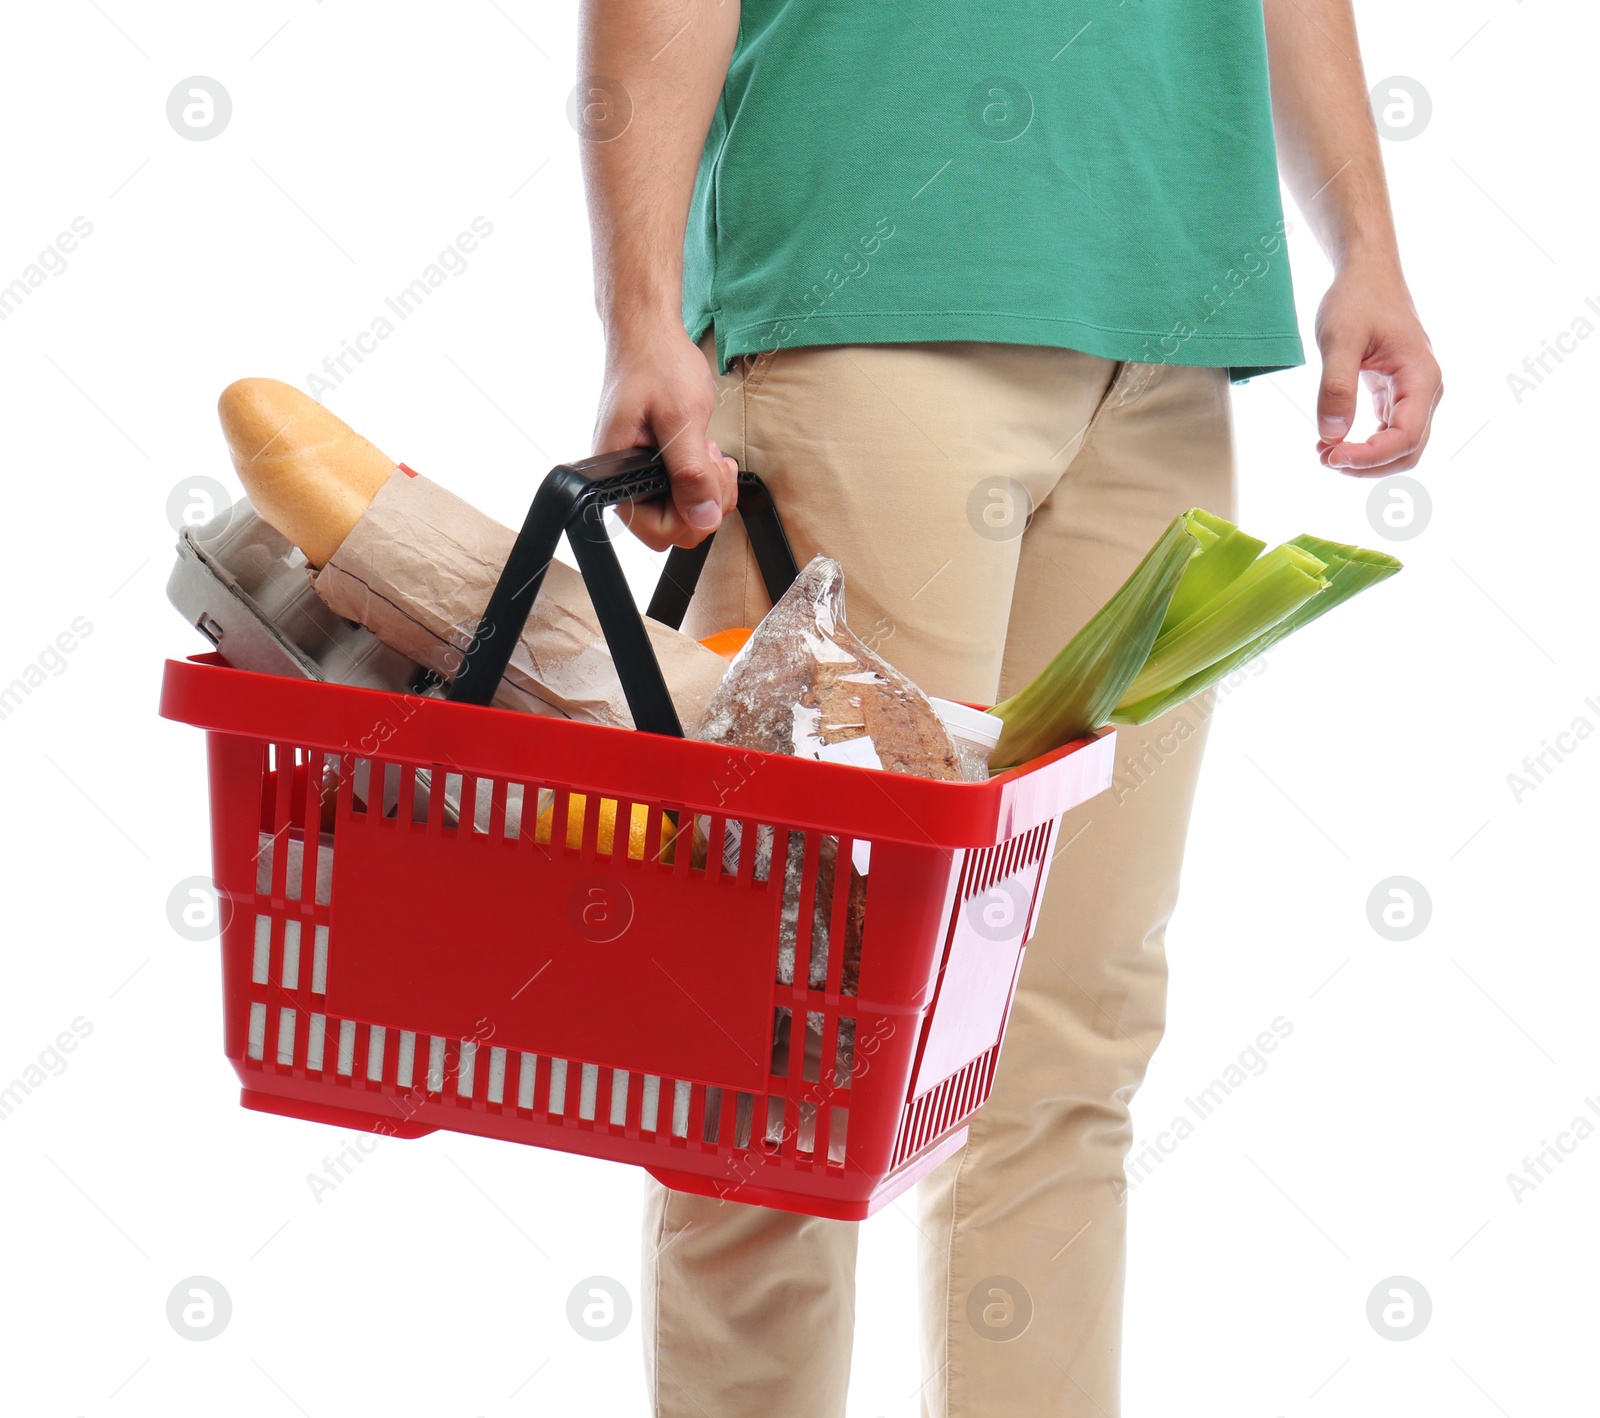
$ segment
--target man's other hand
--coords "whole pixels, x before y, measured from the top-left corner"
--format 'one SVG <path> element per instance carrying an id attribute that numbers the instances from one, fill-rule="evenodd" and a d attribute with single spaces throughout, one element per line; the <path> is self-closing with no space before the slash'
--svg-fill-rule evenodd
<path id="1" fill-rule="evenodd" d="M 1443 394 L 1441 372 L 1399 270 L 1346 268 L 1334 279 L 1319 307 L 1315 331 L 1323 365 L 1317 408 L 1318 454 L 1322 464 L 1353 476 L 1368 477 L 1408 471 L 1417 465 L 1429 438 L 1433 412 Z M 1378 428 L 1364 441 L 1349 441 L 1361 381 L 1368 387 L 1378 421 Z"/>

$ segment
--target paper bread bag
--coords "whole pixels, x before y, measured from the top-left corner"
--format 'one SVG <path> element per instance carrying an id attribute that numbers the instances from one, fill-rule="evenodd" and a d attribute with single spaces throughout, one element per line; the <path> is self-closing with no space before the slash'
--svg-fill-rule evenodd
<path id="1" fill-rule="evenodd" d="M 313 580 L 315 591 L 338 613 L 367 627 L 388 645 L 449 679 L 455 677 L 516 537 L 511 530 L 428 478 L 397 467 Z M 553 559 L 493 703 L 498 706 L 625 727 L 634 726 L 612 658 L 580 572 Z M 699 722 L 729 663 L 688 636 L 647 618 L 644 623 L 680 720 L 687 728 Z"/>

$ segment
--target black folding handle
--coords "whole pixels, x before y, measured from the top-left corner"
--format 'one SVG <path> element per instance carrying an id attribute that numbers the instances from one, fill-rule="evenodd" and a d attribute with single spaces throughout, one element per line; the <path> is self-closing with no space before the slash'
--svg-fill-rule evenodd
<path id="1" fill-rule="evenodd" d="M 556 466 L 543 479 L 447 697 L 453 702 L 488 705 L 496 692 L 564 532 L 567 536 L 605 634 L 636 729 L 680 737 L 684 734 L 640 614 L 602 519 L 606 507 L 670 494 L 670 478 L 658 448 L 636 447 Z M 738 474 L 738 508 L 771 601 L 776 602 L 799 573 L 769 489 L 754 473 Z M 646 614 L 674 628 L 681 626 L 715 533 L 691 549 L 673 547 Z"/>

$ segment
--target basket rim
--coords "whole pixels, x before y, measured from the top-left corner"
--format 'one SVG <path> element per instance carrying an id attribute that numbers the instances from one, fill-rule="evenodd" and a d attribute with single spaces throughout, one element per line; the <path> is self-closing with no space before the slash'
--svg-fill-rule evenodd
<path id="1" fill-rule="evenodd" d="M 641 732 L 637 730 L 403 693 L 239 670 L 214 651 L 164 661 L 159 716 L 221 734 L 470 774 L 526 781 L 629 801 L 653 801 L 682 806 L 689 811 L 752 819 L 862 839 L 945 849 L 994 846 L 1059 815 L 1111 786 L 1117 731 L 1108 727 L 981 783 L 940 781 L 875 769 Z M 531 766 L 535 761 L 561 765 L 558 772 Z"/>

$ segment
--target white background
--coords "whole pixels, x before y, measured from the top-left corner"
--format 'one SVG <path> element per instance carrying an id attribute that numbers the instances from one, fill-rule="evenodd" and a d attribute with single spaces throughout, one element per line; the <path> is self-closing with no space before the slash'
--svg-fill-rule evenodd
<path id="1" fill-rule="evenodd" d="M 154 715 L 162 660 L 204 648 L 165 603 L 169 492 L 199 474 L 236 488 L 212 411 L 220 387 L 245 373 L 302 382 L 478 215 L 494 226 L 469 263 L 327 399 L 383 448 L 513 523 L 546 467 L 587 452 L 601 365 L 574 133 L 564 114 L 575 71 L 573 16 L 523 0 L 432 7 L 283 1 L 230 5 L 65 2 L 4 7 L 8 174 L 0 285 L 81 215 L 94 232 L 0 329 L 9 561 L 0 681 L 9 682 L 79 615 L 93 631 L 0 728 L 10 814 L 0 1080 L 12 1079 L 80 1015 L 93 1033 L 0 1127 L 7 1279 L 0 1289 L 0 1405 L 28 1415 L 643 1412 L 637 1315 L 618 1342 L 586 1342 L 565 1321 L 568 1290 L 595 1273 L 637 1286 L 637 1172 L 456 1135 L 384 1142 L 320 1205 L 305 1182 L 346 1135 L 241 1110 L 221 1045 L 215 945 L 184 942 L 166 920 L 172 886 L 210 870 L 200 734 Z M 1170 948 L 1170 1029 L 1135 1105 L 1137 1138 L 1151 1139 L 1278 1015 L 1294 1027 L 1279 1051 L 1132 1194 L 1125 1413 L 1534 1415 L 1591 1408 L 1599 1137 L 1518 1202 L 1505 1179 L 1600 1096 L 1592 816 L 1600 743 L 1591 738 L 1518 803 L 1506 775 L 1600 698 L 1592 636 L 1593 408 L 1600 339 L 1585 342 L 1519 403 L 1506 377 L 1600 298 L 1591 222 L 1595 22 L 1586 7 L 1501 0 L 1439 6 L 1361 4 L 1369 79 L 1409 75 L 1432 95 L 1429 126 L 1385 147 L 1412 287 L 1447 375 L 1423 482 L 1433 513 L 1421 534 L 1391 548 L 1366 511 L 1372 486 L 1322 470 L 1312 456 L 1313 367 L 1254 382 L 1237 391 L 1243 523 L 1272 542 L 1304 530 L 1397 551 L 1405 574 L 1270 657 L 1219 711 Z M 864 1226 L 853 1416 L 915 1414 L 913 1226 L 898 1206 Z M 234 1317 L 213 1342 L 180 1339 L 164 1313 L 171 1287 L 197 1273 L 227 1287 Z M 187 142 L 166 121 L 168 91 L 197 73 L 227 87 L 234 116 L 215 140 Z M 1398 1274 L 1431 1294 L 1432 1323 L 1407 1343 L 1380 1337 L 1366 1318 L 1368 1292 Z M 1398 944 L 1368 925 L 1368 893 L 1396 874 L 1422 883 L 1433 903 L 1427 930 Z M 1327 269 L 1293 211 L 1295 278 L 1306 336 Z"/>

